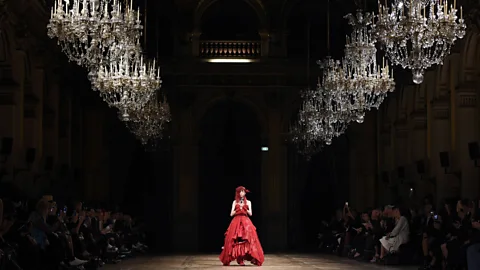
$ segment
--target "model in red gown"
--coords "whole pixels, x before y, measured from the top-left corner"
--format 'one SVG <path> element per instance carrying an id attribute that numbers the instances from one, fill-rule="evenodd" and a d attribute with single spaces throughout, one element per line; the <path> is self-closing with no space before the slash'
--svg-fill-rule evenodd
<path id="1" fill-rule="evenodd" d="M 261 266 L 264 261 L 264 255 L 263 250 L 257 235 L 256 229 L 249 217 L 252 215 L 252 210 L 251 203 L 245 196 L 248 190 L 241 186 L 236 189 L 235 200 L 232 205 L 231 215 L 233 218 L 225 234 L 224 246 L 219 258 L 224 265 L 229 265 L 231 262 L 236 260 L 239 265 L 245 265 L 244 261 L 250 261 L 253 265 Z"/>

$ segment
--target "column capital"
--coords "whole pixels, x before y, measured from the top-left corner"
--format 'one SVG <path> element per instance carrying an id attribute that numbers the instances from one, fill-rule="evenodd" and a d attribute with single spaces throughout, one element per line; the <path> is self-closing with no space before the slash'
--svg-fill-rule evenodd
<path id="1" fill-rule="evenodd" d="M 436 120 L 448 120 L 450 117 L 450 101 L 448 96 L 443 96 L 433 99 L 432 101 L 432 106 L 433 118 Z"/>
<path id="2" fill-rule="evenodd" d="M 466 85 L 462 85 L 462 87 L 456 89 L 456 103 L 457 107 L 462 108 L 473 108 L 477 107 L 477 100 L 476 85 L 473 85 L 470 84 Z"/>
<path id="3" fill-rule="evenodd" d="M 415 130 L 419 130 L 426 129 L 427 127 L 427 111 L 424 109 L 418 109 L 414 111 L 410 114 L 410 115 L 412 122 L 414 131 Z"/>

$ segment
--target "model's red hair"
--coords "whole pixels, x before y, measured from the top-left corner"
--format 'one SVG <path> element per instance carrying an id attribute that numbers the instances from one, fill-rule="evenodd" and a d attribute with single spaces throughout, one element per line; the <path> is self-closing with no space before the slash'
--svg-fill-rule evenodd
<path id="1" fill-rule="evenodd" d="M 242 191 L 246 191 L 244 192 L 247 193 L 251 192 L 249 190 L 242 186 L 240 186 L 236 188 L 235 199 L 237 203 L 239 203 L 241 198 L 240 193 Z M 247 201 L 246 193 L 245 195 L 244 198 L 245 202 Z"/>

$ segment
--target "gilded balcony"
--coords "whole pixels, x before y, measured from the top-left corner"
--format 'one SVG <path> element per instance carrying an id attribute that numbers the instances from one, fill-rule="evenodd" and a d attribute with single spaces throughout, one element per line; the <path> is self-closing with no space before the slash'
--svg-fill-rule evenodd
<path id="1" fill-rule="evenodd" d="M 244 58 L 253 59 L 260 58 L 262 54 L 262 49 L 261 42 L 252 40 L 245 41 L 233 40 L 199 40 L 199 57 L 207 59 L 213 59 L 217 58 L 228 59 L 240 59 Z"/>

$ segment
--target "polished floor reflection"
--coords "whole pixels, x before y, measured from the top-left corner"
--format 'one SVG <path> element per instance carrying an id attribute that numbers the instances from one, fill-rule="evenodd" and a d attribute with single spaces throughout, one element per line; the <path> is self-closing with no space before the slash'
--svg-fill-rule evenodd
<path id="1" fill-rule="evenodd" d="M 366 263 L 361 263 L 333 256 L 317 255 L 277 254 L 268 254 L 265 258 L 265 264 L 260 268 L 265 269 L 275 269 L 279 270 L 286 269 L 295 269 L 301 270 L 305 269 L 340 270 L 387 269 L 417 269 L 417 267 L 390 267 L 377 265 Z M 236 268 L 241 267 L 233 263 L 229 268 L 221 265 L 217 255 L 199 255 L 187 256 L 173 255 L 171 256 L 149 256 L 127 260 L 116 265 L 109 265 L 103 269 L 110 270 L 151 270 L 156 269 L 160 270 L 189 269 L 202 269 L 206 270 L 213 269 L 229 269 L 232 267 Z M 246 264 L 246 267 L 256 268 L 256 266 Z"/>

